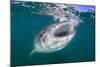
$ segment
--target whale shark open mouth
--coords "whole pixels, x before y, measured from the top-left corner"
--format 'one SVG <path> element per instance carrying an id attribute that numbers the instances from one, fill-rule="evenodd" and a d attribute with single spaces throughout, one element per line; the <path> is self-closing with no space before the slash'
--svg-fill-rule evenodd
<path id="1" fill-rule="evenodd" d="M 58 29 L 56 30 L 54 34 L 56 38 L 57 37 L 62 37 L 70 35 L 72 32 L 70 29 L 70 26 L 69 25 L 65 25 L 63 26 L 62 26 Z"/>

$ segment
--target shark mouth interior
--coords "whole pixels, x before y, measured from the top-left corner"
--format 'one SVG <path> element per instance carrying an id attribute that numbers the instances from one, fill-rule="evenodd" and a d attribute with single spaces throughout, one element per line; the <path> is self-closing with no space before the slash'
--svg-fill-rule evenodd
<path id="1" fill-rule="evenodd" d="M 72 29 L 71 25 L 67 24 L 65 25 L 64 25 L 60 27 L 54 32 L 54 36 L 57 37 L 62 37 L 70 35 L 72 32 L 71 27 Z"/>

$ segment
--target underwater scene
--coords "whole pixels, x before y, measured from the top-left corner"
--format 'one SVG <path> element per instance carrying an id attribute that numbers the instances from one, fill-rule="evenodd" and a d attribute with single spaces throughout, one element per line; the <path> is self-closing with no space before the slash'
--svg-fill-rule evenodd
<path id="1" fill-rule="evenodd" d="M 84 62 L 95 61 L 95 6 L 91 5 L 81 5 L 75 4 L 57 3 L 38 2 L 24 1 L 14 1 L 12 0 L 10 3 L 11 9 L 10 7 L 11 25 L 11 66 L 18 66 L 37 65 L 50 64 L 67 63 L 80 62 Z"/>

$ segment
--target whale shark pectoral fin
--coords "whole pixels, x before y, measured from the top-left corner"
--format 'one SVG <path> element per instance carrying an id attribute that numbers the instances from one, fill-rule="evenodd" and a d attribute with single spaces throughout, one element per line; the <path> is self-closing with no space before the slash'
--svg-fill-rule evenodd
<path id="1" fill-rule="evenodd" d="M 31 58 L 32 54 L 36 52 L 36 49 L 34 49 L 34 51 L 33 49 L 29 55 L 29 60 Z"/>

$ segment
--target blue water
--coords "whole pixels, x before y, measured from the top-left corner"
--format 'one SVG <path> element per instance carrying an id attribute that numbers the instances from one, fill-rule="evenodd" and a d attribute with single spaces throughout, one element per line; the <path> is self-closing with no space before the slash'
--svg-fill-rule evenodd
<path id="1" fill-rule="evenodd" d="M 76 34 L 75 36 L 69 44 L 62 50 L 52 53 L 47 53 L 49 54 L 43 53 L 34 53 L 31 58 L 32 59 L 29 59 L 29 55 L 30 53 L 34 48 L 34 41 L 38 33 L 46 27 L 51 24 L 54 23 L 53 20 L 54 19 L 50 16 L 40 15 L 33 14 L 29 12 L 24 11 L 24 7 L 12 6 L 11 5 L 12 10 L 11 8 L 11 64 L 12 66 L 29 65 L 33 65 L 48 64 L 65 63 L 79 62 L 94 61 L 95 59 L 95 21 L 89 17 L 90 13 L 85 13 L 81 16 L 87 16 L 84 19 L 84 23 L 80 23 L 79 25 L 76 29 Z"/>

